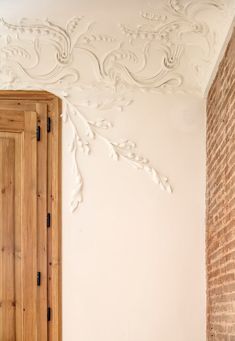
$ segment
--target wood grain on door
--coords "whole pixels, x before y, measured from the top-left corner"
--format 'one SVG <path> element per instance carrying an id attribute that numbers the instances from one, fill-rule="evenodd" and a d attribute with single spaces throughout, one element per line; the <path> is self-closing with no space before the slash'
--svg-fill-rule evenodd
<path id="1" fill-rule="evenodd" d="M 0 341 L 61 341 L 61 270 L 60 247 L 61 237 L 60 222 L 60 107 L 58 98 L 47 93 L 35 92 L 9 92 L 1 91 L 0 96 Z M 52 130 L 48 130 L 48 122 L 50 118 Z M 48 226 L 48 218 L 53 223 Z M 50 320 L 48 316 L 49 308 L 51 313 Z"/>

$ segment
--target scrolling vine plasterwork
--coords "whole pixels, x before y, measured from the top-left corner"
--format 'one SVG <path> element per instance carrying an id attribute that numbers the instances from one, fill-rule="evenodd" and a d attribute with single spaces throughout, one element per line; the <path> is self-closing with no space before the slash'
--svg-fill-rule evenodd
<path id="1" fill-rule="evenodd" d="M 94 23 L 88 23 L 81 17 L 71 18 L 65 28 L 49 21 L 22 19 L 19 24 L 12 24 L 1 18 L 0 55 L 0 88 L 5 89 L 41 89 L 49 91 L 61 97 L 64 104 L 63 121 L 70 126 L 72 135 L 69 147 L 73 157 L 73 166 L 75 173 L 76 181 L 71 202 L 72 212 L 76 209 L 83 200 L 83 179 L 79 167 L 78 157 L 79 151 L 89 154 L 91 150 L 90 141 L 96 138 L 100 139 L 108 146 L 109 156 L 115 160 L 123 159 L 131 165 L 147 173 L 164 191 L 173 192 L 168 179 L 155 169 L 148 159 L 139 155 L 136 144 L 128 139 L 123 139 L 117 142 L 112 141 L 104 132 L 112 127 L 112 123 L 107 119 L 90 119 L 88 113 L 91 108 L 103 113 L 109 110 L 122 110 L 133 103 L 133 90 L 170 92 L 175 91 L 186 91 L 188 85 L 182 68 L 187 60 L 187 51 L 192 48 L 195 36 L 195 45 L 204 51 L 204 62 L 209 61 L 211 53 L 213 53 L 214 35 L 204 21 L 200 20 L 200 13 L 209 8 L 217 11 L 223 9 L 223 2 L 216 0 L 170 0 L 157 11 L 144 11 L 140 13 L 140 24 L 135 27 L 123 24 L 119 25 L 119 34 L 114 37 L 103 33 L 99 34 L 94 31 Z M 82 67 L 79 63 L 85 53 L 86 57 L 86 63 L 90 63 L 93 68 L 92 80 L 85 82 Z M 74 98 L 74 92 L 86 94 L 86 98 L 77 102 Z M 92 95 L 95 88 L 99 93 L 98 97 Z"/>

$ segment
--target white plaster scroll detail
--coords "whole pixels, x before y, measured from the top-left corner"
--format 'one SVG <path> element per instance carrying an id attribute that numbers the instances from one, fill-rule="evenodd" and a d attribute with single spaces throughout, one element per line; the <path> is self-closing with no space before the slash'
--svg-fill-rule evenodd
<path id="1" fill-rule="evenodd" d="M 89 23 L 81 17 L 73 18 L 63 27 L 49 20 L 37 20 L 23 19 L 17 24 L 9 23 L 2 18 L 0 22 L 0 89 L 41 89 L 49 91 L 61 97 L 64 103 L 63 120 L 70 128 L 72 139 L 69 147 L 73 160 L 73 168 L 75 176 L 75 183 L 71 203 L 71 210 L 75 210 L 83 200 L 83 177 L 79 168 L 79 151 L 88 154 L 92 151 L 90 141 L 97 138 L 103 141 L 107 146 L 110 157 L 115 160 L 123 160 L 132 166 L 147 173 L 160 188 L 168 192 L 172 191 L 168 179 L 157 171 L 145 157 L 140 156 L 135 143 L 126 139 L 121 139 L 117 143 L 106 136 L 105 131 L 111 129 L 112 125 L 107 118 L 89 119 L 87 113 L 92 109 L 102 113 L 112 110 L 122 111 L 133 103 L 133 91 L 152 91 L 157 92 L 190 91 L 190 84 L 183 70 L 188 58 L 187 52 L 195 45 L 204 52 L 203 62 L 209 62 L 210 56 L 214 48 L 214 36 L 206 22 L 200 19 L 200 13 L 210 8 L 217 11 L 223 9 L 223 2 L 219 0 L 169 0 L 157 10 L 146 10 L 141 12 L 135 27 L 130 26 L 124 23 L 120 24 L 116 36 L 96 32 L 94 23 Z M 83 72 L 82 59 L 84 55 L 92 70 L 92 79 L 87 79 Z M 79 96 L 79 106 L 73 101 L 75 91 Z M 192 75 L 196 66 L 192 65 Z M 192 84 L 191 88 L 195 90 L 196 85 Z M 94 95 L 94 90 L 98 93 L 98 97 Z"/>

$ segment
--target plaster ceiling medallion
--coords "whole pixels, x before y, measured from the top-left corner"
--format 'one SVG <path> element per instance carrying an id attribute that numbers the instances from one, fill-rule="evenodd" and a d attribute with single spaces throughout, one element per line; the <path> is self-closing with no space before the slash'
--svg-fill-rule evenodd
<path id="1" fill-rule="evenodd" d="M 83 179 L 79 168 L 78 155 L 80 151 L 89 154 L 91 150 L 91 139 L 100 139 L 108 146 L 109 156 L 115 160 L 123 159 L 132 166 L 145 172 L 165 191 L 171 192 L 172 190 L 167 178 L 159 173 L 146 158 L 139 155 L 136 144 L 128 139 L 122 139 L 117 142 L 112 140 L 104 133 L 113 126 L 109 119 L 101 118 L 89 119 L 89 110 L 94 109 L 98 115 L 109 110 L 122 110 L 133 103 L 133 91 L 156 91 L 165 92 L 195 90 L 196 84 L 190 84 L 183 70 L 192 70 L 187 74 L 193 74 L 195 68 L 200 62 L 208 63 L 213 52 L 214 36 L 206 22 L 200 19 L 200 13 L 210 8 L 214 11 L 223 11 L 223 3 L 218 0 L 198 0 L 184 1 L 170 0 L 155 11 L 142 11 L 136 19 L 136 25 L 117 24 L 117 34 L 113 36 L 97 32 L 94 23 L 90 23 L 81 17 L 71 18 L 65 28 L 49 20 L 38 20 L 22 19 L 19 24 L 10 23 L 2 18 L 0 22 L 0 89 L 33 89 L 49 91 L 62 98 L 64 104 L 63 119 L 71 129 L 71 142 L 69 147 L 73 157 L 73 165 L 76 180 L 71 205 L 72 212 L 82 203 Z M 189 58 L 191 52 L 195 55 L 195 47 L 202 52 L 192 66 L 193 57 Z"/>

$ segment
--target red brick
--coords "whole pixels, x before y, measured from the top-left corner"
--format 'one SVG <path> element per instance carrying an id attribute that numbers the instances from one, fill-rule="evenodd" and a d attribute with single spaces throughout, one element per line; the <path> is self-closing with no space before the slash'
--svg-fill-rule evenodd
<path id="1" fill-rule="evenodd" d="M 207 227 L 206 236 L 207 272 L 207 341 L 235 341 L 235 30 L 219 67 L 217 74 L 209 93 L 207 103 L 207 179 L 206 202 L 206 223 Z"/>

